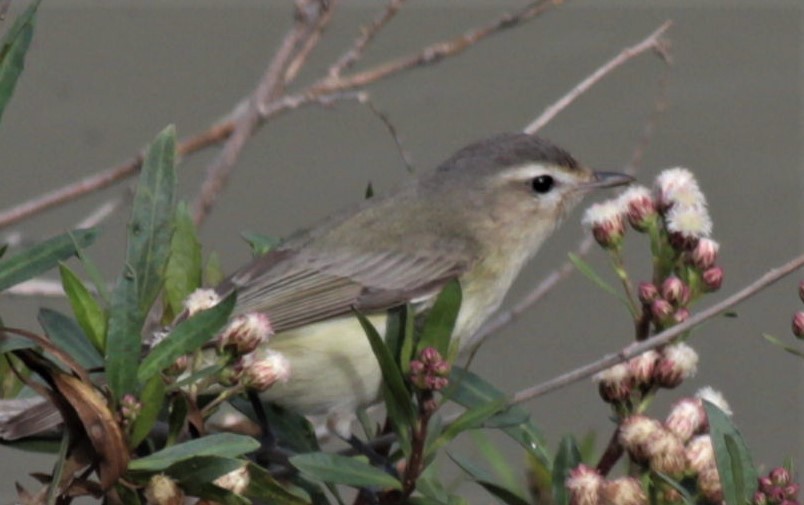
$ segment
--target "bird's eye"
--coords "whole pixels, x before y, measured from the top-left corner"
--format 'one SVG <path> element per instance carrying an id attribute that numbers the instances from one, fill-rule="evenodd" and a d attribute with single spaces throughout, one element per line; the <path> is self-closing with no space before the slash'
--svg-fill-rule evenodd
<path id="1" fill-rule="evenodd" d="M 555 184 L 555 180 L 551 176 L 547 175 L 541 175 L 534 178 L 531 182 L 531 184 L 533 191 L 539 194 L 544 194 L 548 192 L 553 188 Z"/>

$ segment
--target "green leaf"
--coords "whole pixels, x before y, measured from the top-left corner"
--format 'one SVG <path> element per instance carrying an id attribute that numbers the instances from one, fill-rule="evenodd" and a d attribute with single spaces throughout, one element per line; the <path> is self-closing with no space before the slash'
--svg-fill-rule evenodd
<path id="1" fill-rule="evenodd" d="M 137 300 L 140 311 L 146 313 L 153 303 L 161 289 L 174 229 L 176 177 L 174 167 L 176 149 L 175 130 L 173 126 L 167 126 L 155 139 L 150 146 L 142 166 L 129 224 L 128 245 L 126 261 L 136 280 Z"/>
<path id="2" fill-rule="evenodd" d="M 108 323 L 105 352 L 105 370 L 109 386 L 116 401 L 126 394 L 136 391 L 137 372 L 141 351 L 141 330 L 145 320 L 145 314 L 138 308 L 135 276 L 126 270 L 113 291 L 110 305 Z"/>
<path id="3" fill-rule="evenodd" d="M 155 472 L 164 470 L 177 462 L 200 456 L 215 456 L 233 458 L 256 450 L 260 444 L 251 437 L 229 433 L 218 433 L 165 448 L 142 458 L 133 460 L 129 464 L 129 470 Z"/>
<path id="4" fill-rule="evenodd" d="M 185 202 L 181 202 L 176 208 L 175 229 L 170 244 L 170 251 L 165 274 L 165 293 L 168 304 L 174 316 L 182 312 L 184 299 L 202 284 L 202 257 L 200 243 L 197 236 L 194 222 Z"/>
<path id="5" fill-rule="evenodd" d="M 715 457 L 723 491 L 725 504 L 740 504 L 751 503 L 758 484 L 758 477 L 745 441 L 726 414 L 715 405 L 704 399 L 704 404 L 709 424 L 710 435 L 715 453 Z"/>
<path id="6" fill-rule="evenodd" d="M 134 421 L 129 439 L 129 443 L 130 447 L 135 448 L 147 437 L 155 424 L 162 409 L 165 398 L 165 384 L 161 376 L 155 375 L 147 382 L 143 388 L 139 398 L 142 408 L 141 412 Z"/>
<path id="7" fill-rule="evenodd" d="M 181 356 L 195 351 L 212 338 L 226 323 L 234 308 L 236 301 L 236 293 L 232 292 L 227 298 L 208 310 L 202 311 L 181 322 L 161 341 L 146 355 L 139 367 L 136 376 L 140 383 L 144 383 L 164 369 L 170 366 L 175 360 Z"/>
<path id="8" fill-rule="evenodd" d="M 97 229 L 84 229 L 66 233 L 25 249 L 12 256 L 0 261 L 0 291 L 36 276 L 56 266 L 58 262 L 66 259 L 76 254 L 78 247 L 86 247 L 93 243 L 97 235 Z"/>
<path id="9" fill-rule="evenodd" d="M 95 348 L 101 353 L 105 347 L 106 329 L 107 322 L 105 310 L 99 304 L 75 273 L 67 265 L 60 263 L 59 267 L 62 285 L 71 305 L 74 314 L 80 326 Z"/>
<path id="10" fill-rule="evenodd" d="M 410 447 L 410 429 L 416 421 L 416 417 L 410 393 L 407 388 L 401 372 L 391 352 L 382 339 L 376 329 L 368 319 L 356 310 L 355 314 L 367 336 L 375 356 L 380 366 L 383 378 L 382 388 L 388 415 L 397 434 L 400 445 L 406 452 Z"/>
<path id="11" fill-rule="evenodd" d="M 280 505 L 304 505 L 310 503 L 309 496 L 299 496 L 308 494 L 301 489 L 281 484 L 266 470 L 252 463 L 248 463 L 247 469 L 250 478 L 249 485 L 244 494 L 261 502 Z"/>
<path id="12" fill-rule="evenodd" d="M 581 455 L 573 436 L 567 435 L 562 438 L 553 466 L 553 497 L 555 505 L 567 505 L 569 502 L 569 495 L 565 486 L 565 482 L 569 475 L 570 471 L 578 466 L 581 462 Z"/>
<path id="13" fill-rule="evenodd" d="M 437 297 L 432 308 L 428 313 L 421 334 L 421 338 L 417 347 L 417 353 L 428 347 L 434 347 L 446 359 L 449 355 L 451 337 L 460 308 L 462 296 L 460 284 L 457 280 L 452 280 L 445 285 Z"/>
<path id="14" fill-rule="evenodd" d="M 455 454 L 449 454 L 449 456 L 455 463 L 475 481 L 490 493 L 508 505 L 528 505 L 531 503 L 517 491 L 495 481 L 490 473 L 482 469 L 473 463 L 467 458 L 460 457 Z"/>
<path id="15" fill-rule="evenodd" d="M 219 255 L 214 252 L 210 254 L 204 267 L 203 284 L 209 286 L 215 286 L 221 283 L 225 277 Z"/>
<path id="16" fill-rule="evenodd" d="M 39 311 L 37 318 L 44 331 L 55 345 L 77 360 L 80 365 L 86 369 L 100 368 L 103 364 L 103 359 L 74 320 L 63 314 L 51 309 L 44 308 Z"/>
<path id="17" fill-rule="evenodd" d="M 800 358 L 804 358 L 804 351 L 796 348 L 785 343 L 779 338 L 769 334 L 763 334 L 763 338 L 772 344 L 779 347 L 785 351 L 791 354 Z"/>
<path id="18" fill-rule="evenodd" d="M 492 428 L 501 428 L 503 432 L 516 441 L 547 468 L 552 469 L 552 459 L 546 447 L 543 436 L 532 422 L 527 411 L 517 406 L 512 406 L 486 420 L 484 426 Z M 446 391 L 445 396 L 462 406 L 469 408 L 477 407 L 492 402 L 498 401 L 499 398 L 506 398 L 505 394 L 481 377 L 467 370 L 454 366 L 450 378 L 450 388 Z M 518 420 L 522 421 L 518 424 L 513 424 Z"/>
<path id="19" fill-rule="evenodd" d="M 373 197 L 375 193 L 374 189 L 372 184 L 370 180 L 367 184 L 364 194 L 364 198 L 367 200 Z"/>
<path id="20" fill-rule="evenodd" d="M 245 231 L 240 234 L 247 242 L 251 248 L 253 256 L 260 256 L 265 254 L 276 248 L 283 241 L 277 237 L 263 235 L 249 231 Z"/>
<path id="21" fill-rule="evenodd" d="M 661 472 L 654 472 L 657 477 L 667 485 L 674 489 L 678 492 L 681 497 L 681 501 L 686 505 L 695 505 L 695 501 L 691 495 L 689 490 L 687 489 L 673 478 Z"/>
<path id="22" fill-rule="evenodd" d="M 0 118 L 12 95 L 18 79 L 24 67 L 25 56 L 33 35 L 35 15 L 41 0 L 36 0 L 17 18 L 12 26 L 4 36 L 0 50 Z"/>
<path id="23" fill-rule="evenodd" d="M 175 479 L 180 483 L 184 485 L 188 485 L 211 482 L 221 476 L 241 468 L 247 463 L 243 460 L 213 455 L 206 455 L 192 457 L 176 462 L 164 470 L 164 473 Z"/>
<path id="24" fill-rule="evenodd" d="M 485 421 L 508 406 L 508 399 L 505 397 L 500 397 L 489 402 L 475 407 L 470 408 L 463 413 L 454 421 L 448 425 L 434 442 L 427 449 L 427 454 L 432 454 L 447 444 L 464 431 L 481 427 L 484 421 Z"/>
<path id="25" fill-rule="evenodd" d="M 308 476 L 322 481 L 358 487 L 376 487 L 382 489 L 401 489 L 402 485 L 398 480 L 384 471 L 372 466 L 362 459 L 321 452 L 296 455 L 288 459 L 292 465 Z"/>
<path id="26" fill-rule="evenodd" d="M 616 297 L 630 310 L 630 305 L 625 297 L 618 291 L 597 274 L 591 265 L 586 262 L 579 256 L 573 253 L 569 253 L 568 256 L 570 260 L 579 272 L 596 285 L 608 293 Z"/>

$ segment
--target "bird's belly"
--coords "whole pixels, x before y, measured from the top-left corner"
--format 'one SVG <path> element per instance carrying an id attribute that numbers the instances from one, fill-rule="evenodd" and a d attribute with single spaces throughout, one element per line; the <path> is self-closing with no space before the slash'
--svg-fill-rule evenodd
<path id="1" fill-rule="evenodd" d="M 270 401 L 304 415 L 313 415 L 354 412 L 358 407 L 370 405 L 380 398 L 381 372 L 366 335 L 356 318 L 348 316 L 341 318 L 324 321 L 274 335 L 268 347 L 281 353 L 290 361 L 290 379 L 284 384 L 276 384 L 260 395 L 263 400 Z M 368 318 L 382 336 L 385 331 L 386 315 L 375 315 Z"/>

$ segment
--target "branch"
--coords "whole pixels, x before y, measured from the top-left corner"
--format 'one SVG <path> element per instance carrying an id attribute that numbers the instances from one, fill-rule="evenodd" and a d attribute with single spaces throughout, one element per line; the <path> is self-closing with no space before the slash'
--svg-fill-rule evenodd
<path id="1" fill-rule="evenodd" d="M 546 394 L 591 376 L 596 373 L 648 351 L 667 344 L 680 335 L 707 320 L 720 314 L 769 286 L 789 274 L 804 266 L 804 253 L 784 264 L 768 272 L 749 285 L 720 302 L 692 316 L 684 322 L 670 328 L 642 342 L 634 342 L 615 353 L 611 353 L 593 362 L 561 375 L 555 378 L 516 393 L 513 397 L 512 404 L 517 404 Z"/>
<path id="2" fill-rule="evenodd" d="M 624 49 L 616 56 L 598 69 L 581 82 L 567 94 L 547 108 L 539 117 L 524 128 L 525 133 L 531 134 L 537 132 L 559 113 L 615 69 L 648 50 L 652 50 L 657 54 L 668 64 L 672 61 L 669 55 L 669 49 L 667 41 L 662 39 L 662 35 L 672 26 L 672 21 L 666 21 L 656 30 L 640 42 L 630 47 Z"/>
<path id="3" fill-rule="evenodd" d="M 203 222 L 214 204 L 218 195 L 227 182 L 242 151 L 247 140 L 253 133 L 262 119 L 260 111 L 263 105 L 276 99 L 283 94 L 288 70 L 296 57 L 306 57 L 311 49 L 309 41 L 318 40 L 320 19 L 327 10 L 325 3 L 312 0 L 297 0 L 296 21 L 293 27 L 286 35 L 259 83 L 250 98 L 245 112 L 236 119 L 233 130 L 220 153 L 207 169 L 207 175 L 200 192 L 194 203 L 194 220 L 197 225 Z M 296 64 L 301 65 L 300 60 L 296 59 Z"/>

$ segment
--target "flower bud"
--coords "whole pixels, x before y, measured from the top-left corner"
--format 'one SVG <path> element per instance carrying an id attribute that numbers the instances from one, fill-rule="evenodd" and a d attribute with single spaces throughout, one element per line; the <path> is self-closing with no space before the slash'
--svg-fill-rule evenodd
<path id="1" fill-rule="evenodd" d="M 684 284 L 677 276 L 668 276 L 662 284 L 662 290 L 661 288 L 662 297 L 674 306 L 684 306 L 689 300 L 689 287 Z"/>
<path id="2" fill-rule="evenodd" d="M 789 472 L 786 468 L 782 467 L 775 467 L 769 474 L 769 478 L 773 485 L 781 487 L 787 486 L 791 481 L 791 477 Z"/>
<path id="3" fill-rule="evenodd" d="M 130 426 L 138 417 L 142 411 L 142 403 L 134 396 L 130 394 L 125 394 L 120 401 L 119 413 L 122 421 L 125 426 Z"/>
<path id="4" fill-rule="evenodd" d="M 804 311 L 799 311 L 794 314 L 792 321 L 792 331 L 795 336 L 800 339 L 804 337 Z"/>
<path id="5" fill-rule="evenodd" d="M 257 312 L 252 312 L 235 316 L 219 334 L 217 338 L 217 344 L 218 348 L 221 352 L 228 351 L 236 355 L 242 355 L 247 354 L 253 351 L 274 333 L 267 315 Z"/>
<path id="6" fill-rule="evenodd" d="M 676 435 L 682 442 L 686 442 L 695 434 L 701 431 L 706 423 L 706 415 L 701 400 L 692 398 L 683 398 L 674 404 L 665 422 L 665 426 L 668 430 Z"/>
<path id="7" fill-rule="evenodd" d="M 684 307 L 680 307 L 673 313 L 672 320 L 676 325 L 685 321 L 689 318 L 690 313 L 688 309 Z"/>
<path id="8" fill-rule="evenodd" d="M 674 312 L 673 306 L 666 300 L 660 298 L 653 301 L 651 305 L 651 313 L 655 321 L 660 323 L 667 322 Z"/>
<path id="9" fill-rule="evenodd" d="M 189 317 L 200 311 L 206 310 L 216 305 L 221 301 L 220 297 L 214 289 L 197 289 L 187 296 L 183 302 L 184 307 L 187 312 L 187 317 Z"/>
<path id="10" fill-rule="evenodd" d="M 245 464 L 239 468 L 223 475 L 214 480 L 213 484 L 219 487 L 240 495 L 244 493 L 250 484 L 250 475 L 247 466 Z"/>
<path id="11" fill-rule="evenodd" d="M 178 376 L 185 372 L 189 366 L 190 362 L 190 355 L 180 355 L 164 372 L 169 376 Z"/>
<path id="12" fill-rule="evenodd" d="M 671 476 L 680 476 L 684 471 L 686 467 L 686 458 L 684 444 L 676 435 L 665 429 L 660 429 L 651 436 L 647 442 L 645 448 L 650 468 L 656 472 L 661 472 Z"/>
<path id="13" fill-rule="evenodd" d="M 427 347 L 420 352 L 418 359 L 410 361 L 410 379 L 413 384 L 420 389 L 424 390 L 437 391 L 445 388 L 448 384 L 448 377 L 451 370 L 451 366 L 449 362 L 443 359 L 438 350 L 433 347 Z"/>
<path id="14" fill-rule="evenodd" d="M 646 305 L 650 304 L 659 298 L 659 293 L 657 287 L 653 283 L 644 281 L 639 283 L 638 288 L 638 295 L 640 302 Z"/>
<path id="15" fill-rule="evenodd" d="M 705 386 L 696 392 L 695 397 L 701 400 L 704 400 L 715 405 L 725 414 L 730 417 L 733 413 L 723 394 L 710 386 Z M 702 428 L 707 430 L 708 423 Z"/>
<path id="16" fill-rule="evenodd" d="M 722 285 L 724 273 L 722 268 L 718 266 L 714 266 L 704 271 L 702 274 L 703 285 L 706 292 L 711 292 L 717 291 Z"/>
<path id="17" fill-rule="evenodd" d="M 709 435 L 698 435 L 688 442 L 685 448 L 685 456 L 688 468 L 698 474 L 707 468 L 716 465 L 713 444 Z"/>
<path id="18" fill-rule="evenodd" d="M 570 505 L 597 505 L 601 503 L 601 493 L 604 481 L 603 477 L 595 470 L 582 464 L 571 470 L 568 477 L 565 482 L 565 486 L 569 492 L 569 501 Z"/>
<path id="19" fill-rule="evenodd" d="M 595 239 L 602 248 L 606 249 L 612 249 L 618 247 L 622 242 L 625 230 L 623 211 L 622 207 L 614 200 L 610 200 L 605 202 L 594 204 L 587 209 L 582 221 L 584 225 L 588 226 L 591 230 Z"/>
<path id="20" fill-rule="evenodd" d="M 144 492 L 147 505 L 182 505 L 184 502 L 184 494 L 182 490 L 173 479 L 163 474 L 156 474 L 150 478 Z"/>
<path id="21" fill-rule="evenodd" d="M 678 343 L 665 347 L 661 352 L 661 356 L 654 372 L 654 378 L 657 384 L 665 388 L 671 389 L 678 386 L 685 379 L 694 375 L 697 371 L 698 356 L 694 349 L 683 343 Z"/>
<path id="22" fill-rule="evenodd" d="M 240 359 L 236 367 L 240 372 L 239 379 L 241 384 L 249 388 L 259 391 L 265 391 L 277 382 L 286 383 L 291 375 L 290 363 L 284 355 L 276 351 L 262 348 L 247 354 Z"/>
<path id="23" fill-rule="evenodd" d="M 703 496 L 708 502 L 719 503 L 723 501 L 723 495 L 722 486 L 716 466 L 709 466 L 699 473 L 697 481 L 699 490 Z"/>
<path id="24" fill-rule="evenodd" d="M 706 270 L 714 266 L 717 259 L 719 248 L 719 244 L 714 240 L 707 238 L 701 238 L 696 246 L 689 255 L 689 259 L 694 266 L 701 270 Z"/>
<path id="25" fill-rule="evenodd" d="M 604 481 L 602 488 L 602 498 L 605 505 L 648 505 L 648 498 L 639 480 L 632 477 L 622 477 L 611 481 Z"/>
<path id="26" fill-rule="evenodd" d="M 766 494 L 760 491 L 756 491 L 754 495 L 752 501 L 752 505 L 768 505 L 768 501 L 767 496 Z"/>
<path id="27" fill-rule="evenodd" d="M 656 420 L 640 414 L 634 414 L 623 420 L 619 428 L 618 438 L 623 447 L 631 456 L 635 461 L 644 462 L 648 460 L 647 447 L 648 441 L 657 433 L 663 430 L 660 422 Z"/>
<path id="28" fill-rule="evenodd" d="M 620 363 L 600 372 L 593 377 L 593 380 L 598 383 L 599 391 L 601 398 L 608 403 L 617 403 L 629 399 L 633 385 L 633 379 L 631 375 L 629 365 Z"/>
<path id="29" fill-rule="evenodd" d="M 633 228 L 638 231 L 644 232 L 658 219 L 658 215 L 655 203 L 649 189 L 642 186 L 632 186 L 620 195 L 619 199 L 626 210 L 627 219 Z"/>
<path id="30" fill-rule="evenodd" d="M 635 357 L 628 361 L 630 373 L 636 386 L 646 386 L 652 384 L 654 370 L 660 354 L 654 350 L 649 350 Z"/>

